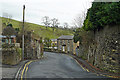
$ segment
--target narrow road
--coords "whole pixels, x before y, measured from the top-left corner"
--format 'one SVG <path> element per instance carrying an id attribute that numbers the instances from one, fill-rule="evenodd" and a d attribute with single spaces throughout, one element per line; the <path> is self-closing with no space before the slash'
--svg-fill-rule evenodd
<path id="1" fill-rule="evenodd" d="M 88 72 L 81 67 L 73 58 L 67 55 L 63 54 L 47 52 L 44 53 L 45 58 L 41 60 L 29 63 L 30 64 L 25 66 L 28 67 L 24 70 L 23 75 L 20 76 L 23 78 L 106 78 L 102 76 L 98 76 L 94 73 L 90 72 Z"/>

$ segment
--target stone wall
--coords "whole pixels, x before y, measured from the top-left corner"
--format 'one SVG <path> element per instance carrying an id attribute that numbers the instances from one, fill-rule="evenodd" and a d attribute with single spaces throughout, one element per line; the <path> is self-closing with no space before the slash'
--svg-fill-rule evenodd
<path id="1" fill-rule="evenodd" d="M 17 51 L 15 48 L 13 49 L 2 49 L 2 63 L 5 64 L 13 65 L 18 64 L 21 60 L 21 56 Z"/>
<path id="2" fill-rule="evenodd" d="M 37 59 L 41 57 L 41 54 L 43 54 L 43 46 L 42 42 L 39 41 L 42 41 L 42 37 L 39 38 L 41 39 L 36 39 L 31 35 L 33 35 L 31 31 L 28 31 L 26 35 L 25 36 L 25 43 L 24 48 L 25 46 L 24 55 L 24 59 Z"/>
<path id="3" fill-rule="evenodd" d="M 118 26 L 107 26 L 100 30 L 95 32 L 96 33 L 92 32 L 88 32 L 91 33 L 87 35 L 90 37 L 86 43 L 83 40 L 82 43 L 84 44 L 80 44 L 80 57 L 84 57 L 86 59 L 92 64 L 97 67 L 103 70 L 110 72 L 119 73 L 120 71 L 120 25 L 116 25 Z"/>
<path id="4" fill-rule="evenodd" d="M 2 50 L 1 52 L 2 46 L 2 37 L 0 37 L 0 62 L 2 62 Z M 2 35 L 2 19 L 0 17 L 0 35 Z M 0 77 L 1 77 L 1 76 L 0 75 Z"/>

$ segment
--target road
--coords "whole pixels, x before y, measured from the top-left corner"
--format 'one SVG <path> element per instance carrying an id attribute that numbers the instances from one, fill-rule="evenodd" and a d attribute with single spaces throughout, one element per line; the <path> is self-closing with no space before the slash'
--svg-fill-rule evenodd
<path id="1" fill-rule="evenodd" d="M 65 54 L 53 53 L 49 52 L 45 52 L 44 55 L 44 59 L 43 59 L 36 61 L 28 63 L 30 65 L 26 65 L 27 68 L 26 69 L 22 71 L 21 76 L 21 78 L 106 78 L 102 76 L 97 76 L 95 73 L 89 72 L 83 69 L 84 68 L 80 66 L 82 65 L 80 65 L 71 57 Z"/>

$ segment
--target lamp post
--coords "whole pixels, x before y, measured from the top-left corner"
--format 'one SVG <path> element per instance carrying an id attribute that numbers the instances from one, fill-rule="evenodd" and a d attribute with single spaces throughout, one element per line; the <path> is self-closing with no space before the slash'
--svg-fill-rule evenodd
<path id="1" fill-rule="evenodd" d="M 23 5 L 23 26 L 22 27 L 23 29 L 22 32 L 23 30 L 22 35 L 22 54 L 23 56 L 22 57 L 24 61 L 24 24 L 25 12 L 25 5 Z"/>

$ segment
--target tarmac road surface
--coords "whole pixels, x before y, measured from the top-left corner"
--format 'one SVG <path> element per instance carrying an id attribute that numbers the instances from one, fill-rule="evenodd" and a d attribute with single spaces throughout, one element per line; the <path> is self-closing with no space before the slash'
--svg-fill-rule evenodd
<path id="1" fill-rule="evenodd" d="M 85 69 L 80 65 L 71 57 L 65 54 L 57 53 L 48 52 L 44 52 L 44 59 L 39 60 L 31 62 L 30 62 L 24 66 L 23 70 L 21 72 L 21 76 L 19 77 L 24 78 L 105 78 L 107 77 L 97 75 L 94 73 L 90 72 Z"/>

